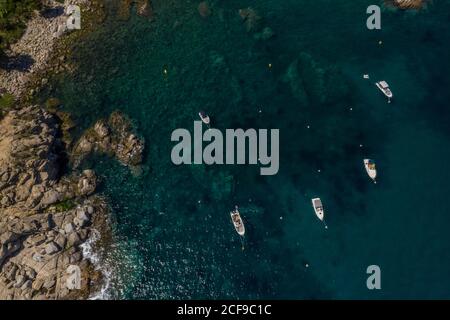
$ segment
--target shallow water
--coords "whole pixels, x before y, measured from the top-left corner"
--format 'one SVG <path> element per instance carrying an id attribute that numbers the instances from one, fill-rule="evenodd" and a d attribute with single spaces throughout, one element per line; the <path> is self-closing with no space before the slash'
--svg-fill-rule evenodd
<path id="1" fill-rule="evenodd" d="M 79 121 L 79 131 L 117 109 L 129 115 L 146 144 L 143 174 L 137 178 L 114 160 L 97 157 L 85 163 L 104 177 L 102 191 L 112 202 L 115 244 L 107 258 L 107 263 L 113 271 L 108 297 L 138 299 L 209 298 L 334 298 L 450 298 L 448 213 L 450 205 L 446 199 L 450 175 L 444 166 L 449 156 L 449 70 L 450 1 L 436 1 L 426 10 L 416 13 L 382 9 L 382 31 L 368 31 L 365 25 L 366 9 L 374 1 L 266 1 L 210 1 L 213 15 L 203 20 L 197 12 L 198 1 L 153 1 L 155 20 L 150 22 L 133 14 L 129 21 L 119 21 L 115 14 L 115 1 L 109 1 L 109 19 L 89 39 L 77 45 L 73 55 L 80 67 L 76 74 L 55 80 L 55 88 L 41 97 L 58 96 Z M 280 128 L 280 172 L 275 176 L 261 177 L 256 166 L 174 166 L 170 159 L 170 133 L 177 128 L 191 129 L 200 109 L 207 110 L 216 128 Z M 276 36 L 269 40 L 258 40 L 245 30 L 237 11 L 248 6 L 256 8 Z M 239 203 L 247 230 L 244 252 L 230 221 L 229 210 Z M 366 288 L 366 267 L 373 264 L 380 265 L 382 274 L 382 290 L 371 291 Z M 328 227 L 326 231 L 312 211 L 310 199 L 317 196 L 323 199 Z M 366 156 L 377 160 L 379 180 L 376 185 L 369 181 L 361 162 Z M 381 79 L 388 80 L 395 95 L 394 103 L 388 104 L 372 83 Z M 361 78 L 364 73 L 370 74 L 371 80 Z M 298 69 L 291 69 L 296 60 Z"/>

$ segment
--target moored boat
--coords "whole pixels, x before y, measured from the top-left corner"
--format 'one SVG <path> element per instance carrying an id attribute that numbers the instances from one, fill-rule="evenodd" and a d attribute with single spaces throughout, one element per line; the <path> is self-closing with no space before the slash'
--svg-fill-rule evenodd
<path id="1" fill-rule="evenodd" d="M 236 206 L 234 210 L 230 212 L 231 219 L 236 231 L 239 235 L 243 237 L 245 234 L 245 227 L 242 219 L 240 215 L 240 213 L 238 209 L 238 206 Z"/>
<path id="2" fill-rule="evenodd" d="M 319 198 L 313 198 L 311 201 L 316 215 L 324 224 L 326 229 L 328 228 L 327 225 L 324 220 L 324 210 L 321 199 Z"/>
<path id="3" fill-rule="evenodd" d="M 376 82 L 376 85 L 383 93 L 388 99 L 389 104 L 390 103 L 392 98 L 393 98 L 393 94 L 389 87 L 388 83 L 385 81 L 378 81 L 380 82 Z"/>
<path id="4" fill-rule="evenodd" d="M 205 123 L 207 125 L 211 124 L 210 123 L 210 119 L 208 115 L 203 111 L 198 112 L 199 116 L 203 123 Z"/>
<path id="5" fill-rule="evenodd" d="M 374 160 L 370 159 L 364 159 L 364 165 L 367 173 L 370 178 L 376 183 L 377 172 L 376 167 Z"/>

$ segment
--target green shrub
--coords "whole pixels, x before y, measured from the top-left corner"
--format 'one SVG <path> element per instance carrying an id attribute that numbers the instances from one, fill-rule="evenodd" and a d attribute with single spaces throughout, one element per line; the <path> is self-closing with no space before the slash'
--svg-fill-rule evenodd
<path id="1" fill-rule="evenodd" d="M 3 50 L 7 48 L 12 43 L 18 40 L 25 30 L 26 22 L 31 16 L 32 12 L 41 8 L 41 0 L 0 0 L 0 56 L 3 54 Z"/>
<path id="2" fill-rule="evenodd" d="M 52 206 L 52 207 L 56 209 L 57 212 L 61 212 L 70 210 L 76 207 L 76 203 L 72 200 L 71 199 L 67 199 L 67 200 L 62 201 Z"/>
<path id="3" fill-rule="evenodd" d="M 54 97 L 50 98 L 45 102 L 45 104 L 46 108 L 51 111 L 54 112 L 61 106 L 61 101 L 57 98 L 52 98 Z"/>
<path id="4" fill-rule="evenodd" d="M 0 98 L 0 111 L 7 110 L 14 106 L 15 100 L 15 99 L 13 95 L 8 93 L 4 93 Z"/>

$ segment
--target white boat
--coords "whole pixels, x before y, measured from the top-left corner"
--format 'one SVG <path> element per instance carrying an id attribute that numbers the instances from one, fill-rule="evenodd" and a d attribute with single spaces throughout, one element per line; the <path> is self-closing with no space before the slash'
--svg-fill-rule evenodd
<path id="1" fill-rule="evenodd" d="M 312 203 L 316 216 L 322 221 L 324 221 L 324 211 L 322 203 L 320 198 L 314 198 L 313 200 L 312 198 Z"/>
<path id="2" fill-rule="evenodd" d="M 232 222 L 234 226 L 236 231 L 240 236 L 244 236 L 245 234 L 245 228 L 243 222 L 243 221 L 238 210 L 238 206 L 236 206 L 234 210 L 230 212 Z"/>
<path id="3" fill-rule="evenodd" d="M 210 119 L 208 115 L 203 111 L 198 112 L 199 116 L 203 123 L 205 123 L 207 125 L 211 124 L 210 123 Z"/>
<path id="4" fill-rule="evenodd" d="M 369 75 L 368 74 L 364 74 L 363 77 L 365 79 L 370 79 Z"/>
<path id="5" fill-rule="evenodd" d="M 371 159 L 364 159 L 364 165 L 367 172 L 367 173 L 372 180 L 376 183 L 377 172 L 375 162 Z"/>
<path id="6" fill-rule="evenodd" d="M 390 103 L 390 99 L 394 98 L 393 97 L 393 94 L 389 87 L 388 83 L 385 81 L 379 81 L 381 82 L 376 82 L 376 86 L 382 91 L 384 95 L 388 98 L 388 102 Z"/>

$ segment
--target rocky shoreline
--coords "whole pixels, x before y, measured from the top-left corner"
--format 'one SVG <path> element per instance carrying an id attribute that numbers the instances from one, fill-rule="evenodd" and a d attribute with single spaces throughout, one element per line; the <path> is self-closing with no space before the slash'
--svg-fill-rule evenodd
<path id="1" fill-rule="evenodd" d="M 33 16 L 28 22 L 26 31 L 20 39 L 16 43 L 12 44 L 7 52 L 8 58 L 3 64 L 0 70 L 0 90 L 11 94 L 18 98 L 24 93 L 33 74 L 37 73 L 47 67 L 56 42 L 65 32 L 64 28 L 67 17 L 64 14 L 64 10 L 70 4 L 82 5 L 88 2 L 84 0 L 72 1 L 66 1 L 62 4 L 53 0 L 50 0 L 45 2 L 47 15 L 38 12 L 34 12 Z"/>
<path id="2" fill-rule="evenodd" d="M 67 283 L 69 274 L 67 269 L 78 267 L 82 276 L 78 294 L 80 298 L 86 298 L 99 275 L 88 271 L 92 268 L 87 260 L 84 260 L 79 246 L 88 239 L 93 228 L 98 227 L 92 224 L 96 215 L 106 215 L 106 204 L 101 198 L 93 196 L 97 183 L 96 175 L 90 170 L 60 178 L 60 142 L 58 138 L 59 126 L 55 117 L 35 105 L 10 112 L 0 121 L 0 292 L 0 299 L 62 299 L 72 294 Z"/>
<path id="3" fill-rule="evenodd" d="M 95 193 L 99 180 L 92 170 L 78 171 L 78 166 L 88 154 L 95 152 L 105 153 L 115 157 L 122 163 L 136 169 L 142 161 L 143 141 L 133 134 L 131 122 L 125 115 L 115 111 L 107 120 L 101 120 L 84 134 L 78 142 L 73 144 L 68 138 L 70 116 L 47 106 L 47 110 L 30 102 L 33 95 L 48 84 L 48 77 L 60 72 L 70 72 L 72 67 L 65 57 L 70 54 L 70 42 L 88 32 L 90 27 L 102 19 L 102 12 L 94 12 L 96 8 L 103 8 L 101 1 L 67 0 L 62 4 L 51 0 L 46 1 L 47 9 L 58 14 L 45 16 L 37 12 L 29 22 L 26 32 L 18 42 L 12 45 L 8 53 L 10 58 L 26 56 L 33 62 L 28 68 L 0 68 L 0 94 L 7 93 L 12 94 L 16 100 L 13 106 L 0 112 L 0 299 L 86 299 L 100 290 L 103 284 L 102 274 L 84 253 L 85 246 L 100 234 L 103 246 L 111 239 L 108 201 Z M 65 18 L 60 12 L 70 4 L 75 4 L 81 7 L 86 27 L 81 31 L 67 33 L 61 26 Z M 71 173 L 65 173 L 70 165 Z"/>
<path id="4" fill-rule="evenodd" d="M 94 172 L 90 170 L 63 175 L 62 170 L 65 164 L 65 154 L 69 153 L 61 139 L 61 126 L 57 117 L 37 106 L 30 106 L 19 110 L 9 111 L 0 123 L 0 299 L 86 299 L 101 286 L 101 274 L 83 255 L 81 246 L 96 232 L 107 235 L 109 231 L 109 214 L 107 202 L 95 193 L 98 181 Z M 131 128 L 125 116 L 115 112 L 111 117 L 107 127 L 96 125 L 96 132 L 101 132 L 102 141 L 113 141 L 123 147 L 115 149 L 114 155 L 126 165 L 138 165 L 142 160 L 143 143 L 130 132 Z M 74 268 L 79 270 L 80 286 L 70 287 Z M 93 149 L 89 152 L 103 152 Z"/>

